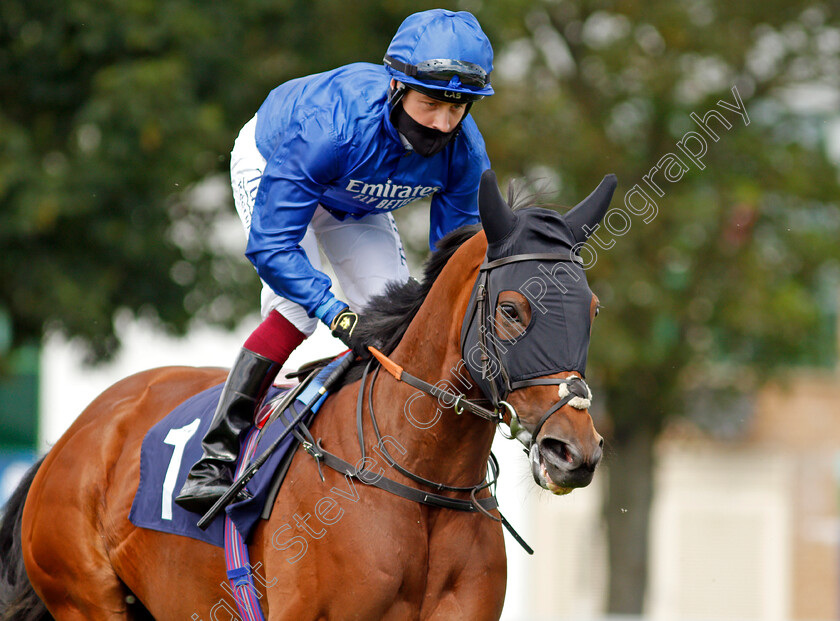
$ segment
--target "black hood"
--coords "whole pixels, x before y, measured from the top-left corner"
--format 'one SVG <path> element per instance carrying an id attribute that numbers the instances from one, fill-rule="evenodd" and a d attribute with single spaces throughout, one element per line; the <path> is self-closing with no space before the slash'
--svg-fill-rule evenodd
<path id="1" fill-rule="evenodd" d="M 605 215 L 617 183 L 614 175 L 607 175 L 593 193 L 573 209 L 562 215 L 546 208 L 532 207 L 513 212 L 499 191 L 494 173 L 488 170 L 483 174 L 479 191 L 479 211 L 488 242 L 485 262 L 472 293 L 469 312 L 462 329 L 462 354 L 472 376 L 489 399 L 498 394 L 502 399 L 522 381 L 565 371 L 585 372 L 590 331 L 590 311 L 592 296 L 577 252 Z M 497 335 L 493 321 L 499 294 L 504 291 L 517 291 L 529 300 L 532 318 L 522 335 L 509 339 Z M 479 302 L 479 290 L 486 290 L 483 317 Z M 491 358 L 482 363 L 482 350 Z"/>

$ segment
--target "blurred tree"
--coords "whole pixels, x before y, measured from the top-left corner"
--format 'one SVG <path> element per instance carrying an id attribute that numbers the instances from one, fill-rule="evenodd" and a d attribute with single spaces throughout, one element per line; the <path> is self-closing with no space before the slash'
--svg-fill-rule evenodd
<path id="1" fill-rule="evenodd" d="M 255 112 L 269 90 L 287 79 L 359 60 L 379 63 L 390 37 L 404 17 L 424 4 L 397 0 L 386 3 L 337 3 L 325 0 L 263 2 L 259 0 L 201 4 L 189 0 L 153 1 L 78 0 L 59 9 L 48 0 L 7 0 L 0 7 L 0 277 L 0 316 L 6 324 L 0 363 L 22 344 L 38 342 L 45 331 L 58 330 L 87 344 L 92 360 L 110 357 L 119 345 L 114 320 L 123 311 L 154 319 L 165 329 L 182 334 L 192 319 L 230 325 L 258 304 L 258 280 L 241 254 L 245 242 L 234 214 L 227 179 L 228 155 L 237 131 Z"/>
<path id="2" fill-rule="evenodd" d="M 495 167 L 512 175 L 547 178 L 571 204 L 585 196 L 606 172 L 616 172 L 620 181 L 610 214 L 582 256 L 592 263 L 589 278 L 605 309 L 595 324 L 589 374 L 607 403 L 610 447 L 608 497 L 605 503 L 610 559 L 609 613 L 642 613 L 647 574 L 648 520 L 651 497 L 654 440 L 670 419 L 682 415 L 719 423 L 699 406 L 728 411 L 725 399 L 753 391 L 765 375 L 801 363 L 834 365 L 836 354 L 835 329 L 840 223 L 837 162 L 829 158 L 828 128 L 837 129 L 840 65 L 840 9 L 836 3 L 696 0 L 681 2 L 527 0 L 482 5 L 478 18 L 497 27 L 496 95 L 475 109 Z M 731 109 L 737 104 L 733 87 L 743 101 L 745 116 Z M 692 118 L 692 113 L 717 136 L 717 141 Z M 705 114 L 716 109 L 728 126 Z M 636 187 L 643 189 L 656 208 L 648 206 Z M 682 145 L 701 156 L 693 158 L 678 147 Z"/>

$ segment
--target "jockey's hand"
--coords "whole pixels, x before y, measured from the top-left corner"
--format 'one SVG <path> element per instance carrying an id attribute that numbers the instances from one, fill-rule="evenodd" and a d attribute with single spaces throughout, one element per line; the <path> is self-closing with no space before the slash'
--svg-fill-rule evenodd
<path id="1" fill-rule="evenodd" d="M 338 314 L 333 320 L 330 326 L 332 335 L 340 339 L 346 345 L 354 351 L 355 355 L 363 359 L 370 357 L 370 354 L 365 345 L 356 334 L 359 321 L 359 316 L 348 307 Z"/>

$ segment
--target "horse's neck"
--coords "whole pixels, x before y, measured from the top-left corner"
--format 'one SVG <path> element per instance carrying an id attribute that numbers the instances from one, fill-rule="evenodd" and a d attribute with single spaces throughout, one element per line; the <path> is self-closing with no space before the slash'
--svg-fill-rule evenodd
<path id="1" fill-rule="evenodd" d="M 397 439 L 406 452 L 391 453 L 401 465 L 428 479 L 443 483 L 462 486 L 478 483 L 483 477 L 495 429 L 493 424 L 470 413 L 456 415 L 450 407 L 406 384 L 380 373 L 374 394 L 374 410 L 382 432 Z M 436 384 L 455 393 L 464 393 L 467 398 L 481 398 L 481 393 L 474 385 L 461 359 L 460 336 L 462 322 L 485 246 L 482 235 L 468 241 L 452 258 L 436 280 L 427 298 L 391 358 L 409 373 L 431 384 Z"/>

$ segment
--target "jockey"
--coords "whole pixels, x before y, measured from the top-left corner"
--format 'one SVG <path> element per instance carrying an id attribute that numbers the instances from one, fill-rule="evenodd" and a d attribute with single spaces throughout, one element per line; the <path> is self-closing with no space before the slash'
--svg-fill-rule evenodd
<path id="1" fill-rule="evenodd" d="M 274 89 L 236 139 L 230 159 L 234 200 L 248 236 L 246 255 L 254 265 L 262 282 L 261 311 L 264 319 L 245 342 L 226 380 L 214 418 L 202 443 L 204 455 L 193 467 L 175 503 L 190 511 L 205 513 L 232 483 L 232 469 L 239 452 L 239 435 L 253 423 L 254 411 L 289 355 L 322 322 L 359 356 L 366 350 L 354 337 L 359 310 L 390 281 L 406 282 L 409 274 L 399 234 L 390 212 L 421 198 L 431 197 L 429 246 L 459 226 L 478 223 L 477 190 L 481 173 L 490 166 L 481 134 L 468 111 L 474 102 L 494 93 L 489 81 L 493 57 L 491 45 L 473 14 L 437 9 L 412 14 L 402 23 L 389 46 L 382 66 L 359 62 L 287 82 Z M 334 269 L 346 301 L 337 298 L 331 291 L 331 280 L 320 270 L 319 245 Z"/>

